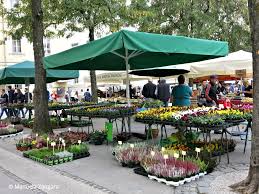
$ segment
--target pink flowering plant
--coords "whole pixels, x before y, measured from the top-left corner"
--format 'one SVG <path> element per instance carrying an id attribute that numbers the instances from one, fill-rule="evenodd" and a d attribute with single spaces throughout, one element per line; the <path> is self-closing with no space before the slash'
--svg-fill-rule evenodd
<path id="1" fill-rule="evenodd" d="M 194 163 L 191 161 L 187 160 L 177 159 L 171 156 L 168 156 L 168 159 L 165 159 L 161 152 L 156 152 L 154 156 L 152 156 L 148 155 L 144 157 L 141 163 L 142 167 L 145 169 L 148 174 L 156 176 L 159 178 L 164 178 L 168 181 L 177 181 L 190 177 L 199 173 L 199 166 Z"/>
<path id="2" fill-rule="evenodd" d="M 113 150 L 116 160 L 120 162 L 123 166 L 134 167 L 140 165 L 140 163 L 145 156 L 145 155 L 149 154 L 151 149 L 155 149 L 153 148 L 152 148 L 145 143 L 137 143 L 133 144 L 125 143 L 126 144 L 116 146 Z"/>

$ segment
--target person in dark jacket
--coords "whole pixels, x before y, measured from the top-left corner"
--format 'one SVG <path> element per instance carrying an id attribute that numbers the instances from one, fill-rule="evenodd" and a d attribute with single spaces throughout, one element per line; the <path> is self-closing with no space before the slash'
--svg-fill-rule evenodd
<path id="1" fill-rule="evenodd" d="M 15 102 L 19 104 L 23 104 L 25 99 L 23 94 L 20 89 L 17 89 L 16 92 L 16 97 Z M 22 115 L 22 118 L 25 118 L 25 114 L 23 110 L 23 107 L 19 108 L 18 107 L 17 114 L 18 115 L 19 115 L 21 111 Z"/>
<path id="2" fill-rule="evenodd" d="M 8 96 L 5 91 L 5 89 L 2 89 L 1 96 L 1 103 L 0 101 L 1 105 L 1 109 L 0 118 L 1 119 L 3 115 L 4 112 L 8 118 L 8 108 L 7 110 L 6 106 L 8 103 Z"/>
<path id="3" fill-rule="evenodd" d="M 170 88 L 169 84 L 166 83 L 166 80 L 160 80 L 160 81 L 157 87 L 157 98 L 164 103 L 165 108 L 166 107 L 168 106 L 168 102 L 170 98 Z"/>
<path id="4" fill-rule="evenodd" d="M 142 95 L 146 98 L 151 98 L 155 99 L 156 97 L 155 93 L 156 89 L 156 85 L 152 83 L 152 80 L 150 79 L 147 84 L 145 84 L 142 91 Z"/>
<path id="5" fill-rule="evenodd" d="M 30 102 L 32 102 L 32 93 L 29 92 L 28 88 L 25 88 L 24 101 L 26 104 Z M 32 115 L 32 110 L 30 109 L 26 109 L 25 114 L 26 115 L 29 110 L 29 114 Z"/>
<path id="6" fill-rule="evenodd" d="M 92 98 L 91 94 L 88 88 L 84 94 L 84 100 L 87 102 L 91 102 Z"/>
<path id="7" fill-rule="evenodd" d="M 7 87 L 8 91 L 8 102 L 9 104 L 13 104 L 15 100 L 15 93 L 14 95 L 15 91 L 11 88 L 13 87 L 9 86 Z M 13 109 L 8 109 L 9 115 L 9 116 L 13 116 L 14 114 L 14 113 Z"/>
<path id="8" fill-rule="evenodd" d="M 32 100 L 32 95 L 28 90 L 28 88 L 25 88 L 24 98 L 24 102 L 27 103 L 31 102 Z"/>
<path id="9" fill-rule="evenodd" d="M 206 98 L 207 106 L 217 106 L 218 104 L 217 96 L 218 92 L 218 88 L 216 83 L 217 77 L 215 75 L 211 75 L 213 76 L 210 76 L 210 81 L 206 88 L 205 96 Z"/>
<path id="10" fill-rule="evenodd" d="M 14 98 L 15 94 L 14 96 L 15 91 L 13 90 L 11 86 L 8 86 L 8 101 L 9 103 L 13 103 L 15 99 Z"/>

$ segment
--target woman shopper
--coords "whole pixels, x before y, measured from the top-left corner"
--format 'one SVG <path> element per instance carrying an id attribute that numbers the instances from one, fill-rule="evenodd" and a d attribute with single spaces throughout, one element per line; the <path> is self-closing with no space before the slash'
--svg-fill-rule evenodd
<path id="1" fill-rule="evenodd" d="M 173 106 L 190 106 L 191 104 L 190 98 L 193 96 L 192 91 L 190 87 L 186 85 L 185 84 L 185 77 L 183 75 L 179 75 L 181 76 L 178 76 L 178 82 L 179 84 L 173 88 L 172 93 L 172 100 Z"/>

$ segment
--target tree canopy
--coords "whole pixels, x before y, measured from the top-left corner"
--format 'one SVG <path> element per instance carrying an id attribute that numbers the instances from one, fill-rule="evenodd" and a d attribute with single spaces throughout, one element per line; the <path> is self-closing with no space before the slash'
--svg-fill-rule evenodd
<path id="1" fill-rule="evenodd" d="M 132 6 L 141 9 L 149 10 L 150 13 L 145 17 L 141 17 L 138 23 L 140 31 L 155 32 L 166 34 L 174 34 L 200 38 L 229 41 L 230 51 L 235 51 L 241 49 L 251 51 L 250 34 L 248 14 L 247 0 L 206 0 L 202 1 L 198 0 L 179 0 L 175 1 L 169 0 L 151 0 L 153 1 L 138 0 L 132 1 Z"/>
<path id="2" fill-rule="evenodd" d="M 112 31 L 116 31 L 119 30 L 123 23 L 123 18 L 126 7 L 126 0 L 54 0 L 44 0 L 42 1 L 44 20 L 43 18 L 44 28 L 44 36 L 47 37 L 61 36 L 65 36 L 69 37 L 75 32 L 81 32 L 89 28 L 97 28 L 106 27 Z M 32 32 L 31 21 L 32 15 L 30 5 L 31 0 L 20 0 L 18 4 L 11 9 L 4 9 L 4 14 L 6 18 L 8 25 L 8 29 L 7 34 L 14 37 L 18 38 L 25 37 L 32 42 Z"/>

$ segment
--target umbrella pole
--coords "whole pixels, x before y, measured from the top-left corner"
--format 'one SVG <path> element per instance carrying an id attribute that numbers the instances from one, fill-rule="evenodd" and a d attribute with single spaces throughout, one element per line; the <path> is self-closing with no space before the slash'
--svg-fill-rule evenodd
<path id="1" fill-rule="evenodd" d="M 125 56 L 126 72 L 126 95 L 127 101 L 129 106 L 130 104 L 130 92 L 129 83 L 130 85 L 129 80 L 129 70 L 130 68 L 128 54 L 128 49 L 125 49 Z"/>
<path id="2" fill-rule="evenodd" d="M 129 76 L 129 71 L 130 67 L 129 62 L 128 49 L 125 49 L 125 56 L 126 72 L 126 96 L 128 104 L 129 107 L 130 105 L 130 92 L 129 83 L 130 85 Z M 128 128 L 130 135 L 131 133 L 131 118 L 129 115 L 127 122 L 128 120 Z"/>
<path id="3" fill-rule="evenodd" d="M 30 103 L 30 94 L 29 90 L 30 86 L 30 82 L 29 78 L 24 81 L 26 82 L 25 85 L 28 85 L 28 92 L 27 96 L 28 98 L 28 102 L 26 103 Z"/>

